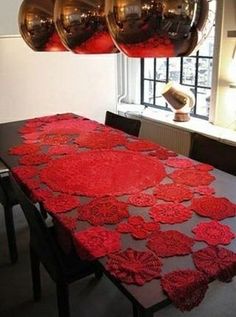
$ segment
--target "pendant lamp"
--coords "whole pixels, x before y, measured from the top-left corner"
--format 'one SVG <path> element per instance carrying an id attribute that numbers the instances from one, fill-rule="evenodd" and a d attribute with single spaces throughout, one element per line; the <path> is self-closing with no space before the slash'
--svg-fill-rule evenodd
<path id="1" fill-rule="evenodd" d="M 106 0 L 105 11 L 109 30 L 113 39 L 118 47 L 122 52 L 130 57 L 172 57 L 185 56 L 190 54 L 200 42 L 204 34 L 204 30 L 208 17 L 209 9 L 208 0 L 116 0 Z M 213 26 L 213 21 L 210 22 Z"/>
<path id="2" fill-rule="evenodd" d="M 114 53 L 118 51 L 109 33 L 105 17 L 104 6 L 104 0 L 55 0 L 54 19 L 57 30 L 64 44 L 73 52 L 79 54 L 91 54 Z"/>
<path id="3" fill-rule="evenodd" d="M 26 43 L 35 51 L 66 51 L 67 49 L 62 43 L 57 33 L 53 20 L 54 0 L 24 0 L 21 5 L 19 12 L 19 28 L 21 35 Z"/>

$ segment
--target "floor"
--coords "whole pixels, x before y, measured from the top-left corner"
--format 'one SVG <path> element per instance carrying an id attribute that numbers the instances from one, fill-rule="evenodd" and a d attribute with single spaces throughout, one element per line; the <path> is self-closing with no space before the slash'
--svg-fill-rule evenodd
<path id="1" fill-rule="evenodd" d="M 42 286 L 43 296 L 41 301 L 36 303 L 32 301 L 31 280 L 29 267 L 28 244 L 28 231 L 26 222 L 20 208 L 15 206 L 14 211 L 14 215 L 19 255 L 19 261 L 13 266 L 9 262 L 4 220 L 2 208 L 0 205 L 0 317 L 27 317 L 31 316 L 38 317 L 56 317 L 57 315 L 55 290 L 54 285 L 42 267 Z M 70 290 L 71 307 L 72 317 L 132 317 L 132 308 L 130 303 L 118 289 L 104 276 L 100 281 L 96 281 L 93 277 L 89 277 L 71 285 Z M 207 317 L 211 316 L 218 317 L 235 317 L 236 307 L 236 278 L 234 281 L 228 284 L 217 282 L 212 283 L 204 300 L 201 305 L 190 312 L 182 313 L 173 307 L 172 305 L 155 314 L 155 317 Z"/>

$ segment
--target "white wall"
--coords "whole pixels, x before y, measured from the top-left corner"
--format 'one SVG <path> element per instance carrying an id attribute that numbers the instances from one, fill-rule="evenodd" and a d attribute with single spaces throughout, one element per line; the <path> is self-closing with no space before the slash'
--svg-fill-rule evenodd
<path id="1" fill-rule="evenodd" d="M 0 122 L 6 122 L 43 115 L 65 112 L 74 112 L 97 120 L 103 122 L 106 109 L 114 111 L 116 103 L 116 99 L 117 93 L 116 88 L 117 54 L 97 55 L 76 55 L 69 52 L 45 53 L 33 52 L 20 38 L 0 38 Z"/>
<path id="2" fill-rule="evenodd" d="M 21 4 L 23 0 L 0 0 L 0 7 L 1 5 L 0 14 L 0 36 L 3 35 L 14 35 L 19 33 L 18 28 L 18 11 Z"/>

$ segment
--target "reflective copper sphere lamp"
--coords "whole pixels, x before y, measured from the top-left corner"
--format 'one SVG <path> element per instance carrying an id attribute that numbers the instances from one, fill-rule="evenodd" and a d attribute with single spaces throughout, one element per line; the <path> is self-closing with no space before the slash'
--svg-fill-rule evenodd
<path id="1" fill-rule="evenodd" d="M 35 51 L 55 52 L 58 51 L 66 51 L 67 49 L 62 43 L 58 34 L 55 27 L 53 19 L 54 5 L 54 0 L 24 0 L 21 5 L 19 12 L 18 18 L 19 26 L 20 33 L 27 45 Z"/>
<path id="2" fill-rule="evenodd" d="M 73 52 L 79 54 L 93 54 L 116 53 L 118 50 L 114 43 L 108 30 L 104 9 L 105 0 L 55 0 L 54 19 L 57 30 L 64 44 L 69 49 Z"/>
<path id="3" fill-rule="evenodd" d="M 204 29 L 206 26 L 208 18 L 209 6 L 207 0 L 115 0 L 106 0 L 105 5 L 105 12 L 109 30 L 111 35 L 117 46 L 122 52 L 130 57 L 173 57 L 186 56 L 192 53 L 195 48 L 200 42 L 201 38 L 204 34 Z"/>

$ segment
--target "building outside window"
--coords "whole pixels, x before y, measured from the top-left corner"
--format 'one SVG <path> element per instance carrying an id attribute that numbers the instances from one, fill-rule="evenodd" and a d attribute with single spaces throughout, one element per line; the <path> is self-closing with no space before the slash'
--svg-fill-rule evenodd
<path id="1" fill-rule="evenodd" d="M 168 110 L 170 109 L 161 94 L 163 88 L 166 83 L 170 81 L 173 81 L 185 86 L 194 93 L 196 100 L 195 106 L 192 110 L 191 115 L 197 117 L 204 119 L 208 119 L 209 115 L 209 109 L 211 93 L 212 70 L 213 64 L 214 39 L 215 37 L 215 27 L 213 27 L 208 37 L 197 52 L 187 57 L 167 58 L 146 58 L 141 60 L 141 104 L 152 107 Z"/>

